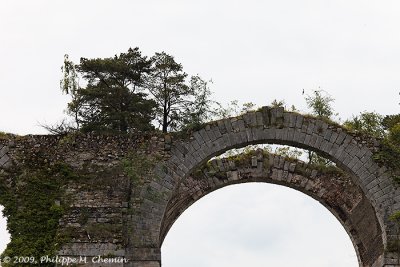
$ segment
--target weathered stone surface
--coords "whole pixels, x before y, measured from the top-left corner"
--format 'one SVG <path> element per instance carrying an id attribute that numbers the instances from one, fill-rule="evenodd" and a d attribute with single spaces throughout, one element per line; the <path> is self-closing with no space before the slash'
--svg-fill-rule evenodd
<path id="1" fill-rule="evenodd" d="M 172 224 L 190 205 L 209 193 L 222 187 L 237 183 L 254 182 L 261 182 L 274 183 L 290 187 L 305 193 L 316 199 L 331 211 L 342 223 L 351 237 L 363 263 L 370 266 L 375 260 L 375 256 L 380 255 L 383 251 L 382 233 L 378 222 L 375 216 L 375 210 L 363 195 L 361 189 L 353 183 L 349 175 L 341 172 L 327 174 L 302 162 L 287 161 L 283 157 L 271 155 L 265 156 L 261 150 L 246 157 L 245 155 L 239 156 L 240 160 L 236 163 L 234 159 L 217 159 L 210 162 L 208 166 L 201 171 L 201 176 L 191 176 L 183 181 L 174 197 L 169 202 L 163 224 L 161 236 L 164 238 Z"/>
<path id="2" fill-rule="evenodd" d="M 281 108 L 262 107 L 259 111 L 249 113 L 237 118 L 231 118 L 209 123 L 199 130 L 184 138 L 171 135 L 141 138 L 109 136 L 81 135 L 65 137 L 57 136 L 30 136 L 22 137 L 10 136 L 0 140 L 0 174 L 8 174 L 13 167 L 33 163 L 27 159 L 21 159 L 20 154 L 26 151 L 46 159 L 47 163 L 64 162 L 74 169 L 92 174 L 87 183 L 93 187 L 83 187 L 76 183 L 69 183 L 64 198 L 59 200 L 61 204 L 68 198 L 71 210 L 60 219 L 60 229 L 72 228 L 76 236 L 60 250 L 60 255 L 90 255 L 107 253 L 123 257 L 130 261 L 123 266 L 159 267 L 161 262 L 160 249 L 162 241 L 172 224 L 187 205 L 201 198 L 204 194 L 233 183 L 260 181 L 280 184 L 294 188 L 317 199 L 333 212 L 348 232 L 358 252 L 360 266 L 400 266 L 398 255 L 387 253 L 383 249 L 399 234 L 395 225 L 387 218 L 400 208 L 400 191 L 394 184 L 386 167 L 375 164 L 372 156 L 379 145 L 379 141 L 353 135 L 336 125 L 331 125 L 321 120 L 285 111 Z M 333 161 L 345 172 L 334 179 L 300 162 L 289 162 L 281 157 L 257 155 L 249 159 L 248 169 L 228 160 L 208 163 L 214 172 L 202 172 L 200 178 L 194 179 L 194 172 L 212 158 L 230 149 L 261 143 L 270 143 L 294 146 L 318 152 Z M 130 150 L 146 157 L 151 156 L 159 159 L 154 161 L 155 167 L 134 180 L 122 172 L 106 171 L 117 169 Z M 147 143 L 146 149 L 138 145 L 145 139 Z M 105 227 L 103 232 L 95 227 Z"/>
<path id="3" fill-rule="evenodd" d="M 379 169 L 371 158 L 376 145 L 376 140 L 361 140 L 359 136 L 355 137 L 336 125 L 332 125 L 317 119 L 302 116 L 297 114 L 285 112 L 281 109 L 273 109 L 264 106 L 256 119 L 257 123 L 262 121 L 264 128 L 260 131 L 257 127 L 254 131 L 253 114 L 247 114 L 243 116 L 244 126 L 239 127 L 237 119 L 224 120 L 217 123 L 221 125 L 232 125 L 231 134 L 221 133 L 221 138 L 229 140 L 228 148 L 245 146 L 251 143 L 272 143 L 295 146 L 319 152 L 335 162 L 342 169 L 350 174 L 349 179 L 359 187 L 362 197 L 358 199 L 363 203 L 369 203 L 371 210 L 369 218 L 374 218 L 375 225 L 382 234 L 380 240 L 366 241 L 359 241 L 369 234 L 353 239 L 355 243 L 369 243 L 369 251 L 374 247 L 381 247 L 373 252 L 367 252 L 366 247 L 360 247 L 360 255 L 364 255 L 364 265 L 371 266 L 383 252 L 382 248 L 386 239 L 386 234 L 392 226 L 385 226 L 389 213 L 394 210 L 391 206 L 394 202 L 392 197 L 398 194 L 390 177 L 384 177 L 374 171 Z M 306 191 L 311 190 L 316 185 L 315 181 L 304 179 L 299 175 L 289 171 L 287 165 L 281 169 L 275 169 L 270 172 L 271 179 L 283 183 L 283 181 L 298 184 Z M 181 183 L 185 181 L 192 171 L 214 155 L 224 152 L 224 148 L 219 151 L 215 150 L 203 150 L 200 157 L 196 157 L 189 172 L 181 177 Z M 233 182 L 241 181 L 242 172 L 232 171 L 225 175 L 226 181 Z M 216 186 L 221 187 L 225 183 L 215 177 L 210 177 L 208 181 L 209 187 Z M 329 188 L 323 188 L 315 194 L 320 198 L 326 197 L 329 192 Z M 201 191 L 193 191 L 193 196 L 202 196 Z M 251 167 L 256 167 L 255 161 L 251 159 Z M 342 224 L 348 224 L 355 228 L 348 220 Z M 190 144 L 190 140 L 182 142 Z M 273 159 L 272 164 L 278 164 Z M 338 212 L 338 218 L 343 214 Z M 254 172 L 251 179 L 255 179 Z M 349 229 L 349 233 L 355 230 Z M 367 265 L 365 258 L 369 263 Z"/>

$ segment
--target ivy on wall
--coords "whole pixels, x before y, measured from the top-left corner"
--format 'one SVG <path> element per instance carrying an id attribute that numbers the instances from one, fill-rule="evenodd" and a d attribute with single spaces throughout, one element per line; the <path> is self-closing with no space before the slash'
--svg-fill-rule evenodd
<path id="1" fill-rule="evenodd" d="M 65 211 L 65 204 L 60 202 L 63 191 L 63 186 L 69 180 L 74 177 L 70 168 L 63 164 L 56 164 L 52 166 L 43 162 L 39 167 L 33 168 L 32 164 L 28 168 L 22 169 L 18 168 L 13 170 L 8 181 L 3 174 L 0 183 L 0 204 L 4 206 L 3 214 L 7 217 L 7 227 L 12 239 L 0 257 L 9 257 L 13 260 L 10 263 L 3 263 L 3 266 L 29 266 L 33 263 L 15 263 L 14 260 L 19 257 L 34 257 L 37 261 L 44 256 L 54 256 L 66 238 L 57 234 L 59 220 Z M 52 266 L 55 264 L 49 263 L 41 263 L 40 266 Z"/>

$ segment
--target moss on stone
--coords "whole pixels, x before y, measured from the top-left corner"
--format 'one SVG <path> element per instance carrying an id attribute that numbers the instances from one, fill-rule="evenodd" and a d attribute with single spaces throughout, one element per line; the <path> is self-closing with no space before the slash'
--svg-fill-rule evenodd
<path id="1" fill-rule="evenodd" d="M 131 151 L 124 159 L 122 159 L 121 163 L 123 170 L 127 176 L 131 179 L 134 184 L 137 185 L 143 183 L 145 179 L 152 170 L 158 160 L 154 156 L 150 155 L 136 153 Z"/>
<path id="2" fill-rule="evenodd" d="M 386 138 L 382 140 L 379 150 L 374 152 L 373 158 L 379 164 L 384 166 L 389 167 L 391 175 L 392 176 L 394 181 L 398 184 L 400 184 L 400 147 L 394 144 L 387 138 Z"/>
<path id="3" fill-rule="evenodd" d="M 396 238 L 392 240 L 388 240 L 386 248 L 386 251 L 395 253 L 400 254 L 400 231 L 400 211 L 396 211 L 391 215 L 389 216 L 389 220 L 395 223 L 397 229 L 398 234 Z"/>
<path id="4" fill-rule="evenodd" d="M 12 186 L 8 185 L 4 179 L 1 180 L 0 187 L 0 204 L 4 206 L 3 214 L 7 217 L 7 227 L 11 235 L 11 240 L 6 249 L 2 254 L 2 257 L 34 257 L 37 259 L 44 255 L 55 256 L 62 243 L 66 241 L 65 235 L 62 237 L 58 235 L 59 221 L 65 211 L 65 206 L 59 200 L 63 193 L 63 186 L 70 177 L 65 171 L 64 166 L 56 163 L 54 166 L 44 165 L 40 168 L 17 169 L 12 172 Z M 13 263 L 8 263 L 3 266 L 16 266 L 17 264 Z M 52 266 L 55 264 L 47 263 L 40 266 Z M 18 264 L 20 266 L 31 266 L 28 264 Z"/>

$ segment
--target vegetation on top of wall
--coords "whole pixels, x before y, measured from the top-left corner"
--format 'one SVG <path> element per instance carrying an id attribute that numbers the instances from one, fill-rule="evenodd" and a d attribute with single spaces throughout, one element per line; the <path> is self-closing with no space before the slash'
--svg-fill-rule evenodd
<path id="1" fill-rule="evenodd" d="M 380 146 L 378 150 L 374 152 L 373 158 L 380 164 L 389 168 L 391 175 L 396 183 L 400 185 L 400 114 L 398 115 L 389 115 L 381 119 L 379 126 L 378 126 L 382 136 L 380 140 Z"/>
<path id="2" fill-rule="evenodd" d="M 270 154 L 272 153 L 269 147 L 263 149 L 250 146 L 248 149 L 244 149 L 240 154 L 237 150 L 235 153 L 229 154 L 225 157 L 214 159 L 209 161 L 199 168 L 192 172 L 192 178 L 197 179 L 203 178 L 205 174 L 214 176 L 222 179 L 226 178 L 226 171 L 219 171 L 218 163 L 215 160 L 230 161 L 234 163 L 234 168 L 243 168 L 251 166 L 251 161 L 255 156 L 258 160 L 261 155 L 264 160 L 264 168 L 268 168 L 268 159 Z M 296 163 L 296 171 L 306 176 L 310 175 L 312 170 L 316 170 L 323 174 L 339 176 L 340 175 L 344 175 L 344 171 L 343 171 L 335 165 L 331 164 L 310 163 L 306 163 L 298 159 L 296 150 L 293 155 L 286 146 L 279 150 L 275 150 L 275 155 L 282 157 L 287 161 Z"/>
<path id="3" fill-rule="evenodd" d="M 71 96 L 71 101 L 68 105 L 68 113 L 72 118 L 73 124 L 64 123 L 58 128 L 46 127 L 53 133 L 60 132 L 64 133 L 73 130 L 88 132 L 103 132 L 116 134 L 138 132 L 147 132 L 159 127 L 163 132 L 176 131 L 174 135 L 179 138 L 185 138 L 195 131 L 205 127 L 208 121 L 237 116 L 258 108 L 252 103 L 244 103 L 242 107 L 238 106 L 238 101 L 232 101 L 225 107 L 211 99 L 210 83 L 197 76 L 193 76 L 187 81 L 188 76 L 183 70 L 183 66 L 175 61 L 174 57 L 164 52 L 158 53 L 149 58 L 143 55 L 139 48 L 129 48 L 127 52 L 107 58 L 81 58 L 79 65 L 74 63 L 65 55 L 60 84 L 61 91 Z M 324 90 L 319 87 L 307 95 L 303 89 L 304 99 L 311 114 L 304 117 L 312 116 L 336 127 L 344 128 L 354 134 L 383 139 L 381 150 L 376 153 L 375 158 L 379 163 L 387 165 L 394 170 L 394 177 L 398 177 L 398 143 L 393 147 L 393 135 L 385 136 L 392 130 L 382 127 L 382 116 L 374 112 L 364 112 L 342 123 L 335 122 L 334 118 L 338 116 L 333 107 L 335 99 Z M 331 164 L 314 152 L 308 152 L 309 163 Z M 270 105 L 272 107 L 285 107 L 285 101 L 274 99 Z M 297 112 L 296 108 L 292 106 L 290 111 Z M 78 82 L 84 80 L 84 87 Z M 158 121 L 158 125 L 153 124 Z"/>
<path id="4" fill-rule="evenodd" d="M 151 130 L 156 127 L 161 129 L 164 133 L 171 130 L 178 130 L 187 125 L 209 119 L 208 115 L 211 111 L 211 104 L 215 102 L 210 99 L 211 93 L 207 82 L 197 75 L 193 76 L 187 81 L 188 75 L 183 71 L 183 67 L 180 63 L 176 62 L 174 57 L 164 52 L 156 53 L 150 58 L 142 54 L 138 47 L 129 48 L 127 52 L 107 58 L 96 58 L 88 59 L 82 57 L 79 64 L 73 63 L 65 54 L 60 85 L 62 92 L 71 96 L 71 101 L 68 105 L 67 113 L 73 118 L 71 122 L 64 121 L 59 127 L 44 127 L 54 133 L 58 133 L 73 130 L 88 132 L 94 131 L 99 132 L 128 133 Z M 84 87 L 79 80 L 84 80 Z M 154 125 L 156 121 L 159 125 Z"/>
<path id="5" fill-rule="evenodd" d="M 268 151 L 259 149 L 260 150 L 244 150 L 243 153 L 237 154 L 228 155 L 226 158 L 227 161 L 232 161 L 235 165 L 237 167 L 245 167 L 251 165 L 251 161 L 253 157 L 257 157 L 261 155 L 264 157 L 268 157 Z"/>
<path id="6" fill-rule="evenodd" d="M 7 133 L 2 131 L 0 131 L 0 141 L 5 140 L 9 140 L 14 137 L 17 139 L 18 139 L 22 137 L 14 134 Z"/>
<path id="7" fill-rule="evenodd" d="M 8 139 L 8 135 L 4 132 L 0 131 L 0 140 L 3 139 Z"/>

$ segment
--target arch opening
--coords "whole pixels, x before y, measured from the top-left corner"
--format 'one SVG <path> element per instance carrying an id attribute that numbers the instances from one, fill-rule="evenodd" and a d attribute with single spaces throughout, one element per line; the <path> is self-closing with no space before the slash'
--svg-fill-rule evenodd
<path id="1" fill-rule="evenodd" d="M 379 254 L 383 250 L 382 233 L 374 208 L 365 197 L 360 187 L 353 181 L 353 177 L 335 166 L 323 168 L 294 159 L 268 153 L 266 150 L 259 149 L 255 151 L 251 151 L 225 158 L 215 158 L 194 171 L 190 176 L 182 181 L 168 204 L 161 228 L 161 243 L 163 241 L 170 228 L 180 215 L 191 205 L 206 195 L 214 191 L 230 185 L 242 183 L 255 182 L 271 183 L 281 185 L 295 189 L 315 199 L 328 209 L 337 219 L 346 231 L 352 242 L 357 255 L 360 266 L 372 266 Z"/>
<path id="2" fill-rule="evenodd" d="M 301 193 L 283 186 L 261 183 L 250 183 L 238 185 L 231 185 L 220 189 L 210 194 L 193 204 L 177 221 L 168 234 L 162 247 L 163 266 L 234 266 L 308 266 L 312 267 L 323 266 L 336 266 L 353 267 L 358 266 L 357 256 L 352 243 L 342 226 L 330 213 L 315 201 Z"/>

